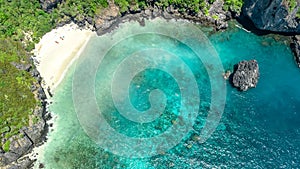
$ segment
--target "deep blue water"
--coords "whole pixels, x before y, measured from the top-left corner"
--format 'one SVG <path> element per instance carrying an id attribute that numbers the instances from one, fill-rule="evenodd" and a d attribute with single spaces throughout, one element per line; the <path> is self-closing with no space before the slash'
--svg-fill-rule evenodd
<path id="1" fill-rule="evenodd" d="M 166 102 L 166 106 L 159 118 L 148 123 L 139 123 L 128 120 L 114 105 L 110 81 L 115 77 L 113 72 L 127 56 L 126 53 L 147 48 L 159 48 L 174 54 L 184 61 L 196 78 L 196 82 L 199 87 L 199 91 L 186 89 L 188 96 L 199 92 L 201 99 L 197 118 L 194 122 L 193 129 L 181 140 L 179 144 L 166 152 L 162 151 L 158 155 L 147 158 L 131 158 L 119 156 L 103 149 L 94 142 L 84 131 L 77 118 L 74 103 L 74 79 L 79 78 L 73 74 L 81 66 L 92 67 L 93 64 L 83 65 L 85 58 L 92 56 L 96 58 L 109 44 L 103 45 L 110 36 L 96 37 L 92 38 L 80 59 L 77 66 L 73 65 L 65 79 L 57 89 L 50 109 L 59 116 L 57 122 L 58 126 L 49 136 L 49 141 L 46 145 L 42 162 L 48 168 L 203 168 L 296 168 L 300 166 L 300 70 L 296 66 L 286 38 L 274 35 L 258 36 L 244 31 L 234 26 L 223 32 L 214 33 L 208 32 L 208 37 L 212 45 L 216 50 L 225 70 L 233 70 L 233 65 L 242 60 L 257 59 L 260 69 L 260 77 L 257 87 L 245 92 L 239 92 L 226 81 L 226 105 L 220 123 L 209 139 L 202 143 L 197 142 L 197 137 L 203 128 L 212 98 L 211 87 L 213 82 L 209 80 L 209 71 L 205 68 L 204 64 L 187 45 L 169 37 L 155 34 L 144 34 L 123 39 L 110 48 L 108 53 L 97 68 L 96 75 L 89 75 L 95 78 L 94 85 L 95 96 L 99 109 L 103 109 L 104 120 L 119 133 L 136 138 L 150 138 L 165 132 L 174 125 L 181 122 L 178 118 L 180 106 L 185 103 L 196 101 L 195 97 L 185 98 L 179 84 L 184 84 L 192 87 L 193 81 L 186 77 L 179 82 L 174 79 L 171 73 L 174 67 L 183 65 L 170 57 L 163 58 L 161 63 L 167 62 L 164 71 L 152 68 L 146 69 L 136 74 L 129 85 L 129 99 L 135 109 L 145 111 L 151 107 L 151 103 L 148 99 L 152 90 L 159 89 L 166 94 L 165 100 L 159 95 L 153 99 L 161 103 Z M 119 35 L 125 36 L 125 32 L 139 28 L 138 24 L 126 24 L 118 29 Z M 79 76 L 83 78 L 81 85 L 89 84 L 86 80 L 86 72 Z M 213 57 L 209 54 L 204 52 L 202 57 L 210 58 L 214 63 Z M 80 101 L 84 102 L 90 98 L 82 96 Z M 141 63 L 137 61 L 132 67 L 139 67 Z M 159 53 L 155 53 L 154 58 L 162 58 Z M 125 81 L 120 81 L 117 86 L 122 86 Z M 91 111 L 90 107 L 84 107 L 87 111 Z M 190 110 L 191 106 L 187 106 L 185 110 Z M 149 52 L 140 53 L 146 56 Z M 93 116 L 86 119 L 91 121 Z M 199 48 L 203 47 L 203 44 L 199 44 Z M 156 24 L 162 24 L 159 20 Z M 185 102 L 180 101 L 186 98 Z M 116 145 L 111 143 L 111 147 Z M 148 24 L 150 30 L 151 24 Z"/>

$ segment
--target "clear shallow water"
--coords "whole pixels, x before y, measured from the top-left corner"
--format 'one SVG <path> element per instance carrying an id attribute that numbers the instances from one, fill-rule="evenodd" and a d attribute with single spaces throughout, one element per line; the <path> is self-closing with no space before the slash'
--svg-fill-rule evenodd
<path id="1" fill-rule="evenodd" d="M 191 54 L 185 61 L 197 78 L 201 100 L 199 115 L 194 126 L 194 131 L 189 133 L 178 145 L 167 152 L 163 152 L 159 155 L 150 158 L 134 159 L 117 156 L 103 150 L 88 137 L 81 127 L 76 114 L 72 97 L 72 85 L 75 67 L 72 68 L 62 84 L 58 87 L 50 109 L 59 116 L 57 129 L 50 134 L 50 140 L 46 145 L 43 163 L 49 168 L 184 168 L 210 168 L 215 167 L 242 168 L 297 168 L 300 164 L 300 91 L 298 87 L 300 83 L 300 70 L 295 66 L 290 49 L 283 41 L 278 42 L 271 36 L 259 37 L 234 27 L 224 32 L 210 35 L 209 39 L 216 49 L 221 59 L 225 69 L 232 69 L 233 65 L 243 59 L 256 59 L 260 66 L 260 78 L 257 88 L 242 93 L 233 88 L 227 83 L 227 97 L 225 109 L 220 123 L 217 129 L 205 143 L 200 144 L 195 141 L 194 135 L 199 133 L 203 126 L 209 105 L 211 96 L 208 75 L 201 62 Z M 149 124 L 138 125 L 127 120 L 111 107 L 109 106 L 112 101 L 110 97 L 106 98 L 109 90 L 105 88 L 105 81 L 110 78 L 110 74 L 102 70 L 96 75 L 95 86 L 96 95 L 100 107 L 108 105 L 105 118 L 118 132 L 134 137 L 151 137 L 167 130 L 174 122 L 178 113 L 176 109 L 181 98 L 179 87 L 168 73 L 154 69 L 148 69 L 139 73 L 133 80 L 130 86 L 130 100 L 137 109 L 146 110 L 151 106 L 147 100 L 149 93 L 148 89 L 162 89 L 167 95 L 167 106 L 161 118 Z M 170 41 L 170 39 L 160 36 L 145 35 L 140 37 L 135 37 L 127 42 L 127 46 L 141 46 L 146 42 L 158 42 L 159 46 L 166 47 L 179 43 Z M 104 41 L 100 38 L 94 38 L 89 43 L 84 55 L 92 54 L 96 55 L 102 49 L 96 49 L 98 44 Z M 117 59 L 113 53 L 121 50 L 124 46 L 120 45 L 115 47 L 109 60 L 103 65 L 110 69 Z M 177 54 L 187 55 L 182 50 L 178 50 Z M 131 29 L 126 24 L 122 29 Z M 184 45 L 180 49 L 187 49 Z"/>

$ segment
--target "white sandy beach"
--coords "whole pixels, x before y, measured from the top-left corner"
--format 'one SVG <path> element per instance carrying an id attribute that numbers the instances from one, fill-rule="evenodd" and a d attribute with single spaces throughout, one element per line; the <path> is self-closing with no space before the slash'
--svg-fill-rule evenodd
<path id="1" fill-rule="evenodd" d="M 43 85 L 44 89 L 49 87 L 53 91 L 63 78 L 65 73 L 68 69 L 68 68 L 72 63 L 80 54 L 80 53 L 84 48 L 91 36 L 97 35 L 90 30 L 86 30 L 78 28 L 78 26 L 73 23 L 57 28 L 46 34 L 42 38 L 38 44 L 36 44 L 34 52 L 35 56 L 34 58 L 36 62 L 37 68 L 43 78 L 45 83 Z"/>
<path id="2" fill-rule="evenodd" d="M 50 87 L 51 91 L 55 93 L 55 88 L 60 83 L 68 69 L 71 65 L 78 57 L 84 48 L 91 37 L 96 35 L 96 33 L 89 30 L 80 29 L 76 24 L 73 23 L 57 28 L 46 34 L 42 38 L 38 44 L 36 44 L 34 51 L 34 56 L 35 64 L 42 77 L 44 81 L 43 85 L 44 89 Z M 37 147 L 35 147 L 31 153 L 27 155 L 31 160 L 36 159 L 39 161 L 43 159 L 44 150 L 45 146 L 44 145 Z M 55 129 L 56 125 L 56 121 L 58 117 L 52 113 L 53 118 L 49 121 L 46 122 L 54 124 L 49 130 Z M 33 167 L 38 169 L 38 164 Z"/>

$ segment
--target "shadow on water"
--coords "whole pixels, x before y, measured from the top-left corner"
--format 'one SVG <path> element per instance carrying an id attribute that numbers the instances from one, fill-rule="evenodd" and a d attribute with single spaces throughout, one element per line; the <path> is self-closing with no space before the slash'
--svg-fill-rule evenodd
<path id="1" fill-rule="evenodd" d="M 284 32 L 276 32 L 268 30 L 264 30 L 258 29 L 255 25 L 252 20 L 251 20 L 246 16 L 242 13 L 241 14 L 238 18 L 235 19 L 244 27 L 242 28 L 244 28 L 249 31 L 250 31 L 255 34 L 259 36 L 261 36 L 271 34 L 277 34 L 287 36 L 293 36 L 297 34 L 291 32 L 290 33 Z"/>

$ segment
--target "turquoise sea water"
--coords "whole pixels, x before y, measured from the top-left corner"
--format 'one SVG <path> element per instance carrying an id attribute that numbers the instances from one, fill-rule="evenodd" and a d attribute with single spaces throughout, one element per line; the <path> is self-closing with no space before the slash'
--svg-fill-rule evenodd
<path id="1" fill-rule="evenodd" d="M 261 37 L 246 32 L 234 26 L 224 32 L 208 33 L 208 37 L 218 54 L 225 70 L 232 69 L 234 64 L 242 60 L 256 59 L 260 67 L 260 78 L 257 87 L 243 93 L 238 91 L 226 81 L 226 103 L 223 115 L 217 128 L 206 142 L 200 144 L 196 139 L 205 123 L 212 97 L 212 83 L 209 79 L 209 73 L 210 69 L 206 69 L 204 64 L 187 45 L 166 36 L 154 34 L 144 34 L 123 39 L 113 47 L 109 51 L 98 67 L 95 75 L 81 74 L 83 80 L 87 75 L 95 78 L 94 85 L 95 97 L 99 108 L 103 110 L 104 117 L 108 124 L 121 134 L 136 138 L 150 138 L 166 132 L 173 125 L 178 123 L 179 107 L 183 104 L 196 99 L 192 97 L 185 99 L 179 84 L 186 84 L 192 88 L 192 80 L 183 80 L 179 83 L 168 71 L 172 72 L 173 66 L 185 66 L 170 57 L 163 57 L 162 61 L 166 61 L 171 64 L 165 66 L 165 71 L 152 68 L 146 69 L 136 74 L 129 85 L 129 99 L 135 109 L 145 111 L 150 108 L 152 102 L 148 100 L 152 90 L 159 89 L 165 93 L 166 97 L 154 97 L 155 100 L 165 104 L 165 108 L 159 118 L 148 123 L 138 123 L 129 120 L 115 108 L 110 84 L 113 79 L 113 72 L 126 56 L 126 52 L 137 49 L 141 50 L 147 48 L 159 48 L 174 54 L 184 61 L 196 78 L 196 82 L 200 90 L 187 92 L 188 96 L 200 92 L 200 104 L 198 113 L 193 125 L 193 129 L 181 140 L 179 144 L 167 151 L 161 151 L 157 155 L 146 158 L 131 158 L 120 156 L 105 150 L 95 143 L 84 131 L 77 117 L 74 104 L 74 72 L 78 73 L 75 65 L 71 68 L 63 82 L 57 89 L 50 110 L 59 116 L 57 122 L 58 126 L 49 136 L 49 141 L 46 145 L 43 163 L 48 168 L 58 169 L 63 168 L 197 168 L 294 168 L 300 167 L 300 91 L 299 87 L 300 81 L 300 71 L 294 63 L 292 54 L 285 38 L 270 35 Z M 94 64 L 80 65 L 83 59 L 92 55 L 96 57 L 103 51 L 99 44 L 106 43 L 105 38 L 109 38 L 108 34 L 106 37 L 95 37 L 91 39 L 87 47 L 76 65 L 90 67 Z M 133 28 L 139 28 L 138 24 L 124 24 L 118 31 L 122 36 L 122 31 L 126 32 Z M 213 57 L 204 52 L 202 57 Z M 80 101 L 84 102 L 89 98 L 82 97 Z M 161 58 L 159 51 L 155 56 Z M 138 55 L 147 55 L 147 51 Z M 119 81 L 121 87 L 125 81 Z M 89 82 L 82 80 L 83 85 Z M 204 47 L 199 43 L 199 48 Z M 91 110 L 86 106 L 87 111 Z M 139 61 L 135 65 L 140 65 Z M 184 103 L 180 101 L 186 99 Z M 111 147 L 116 145 L 111 143 Z"/>

